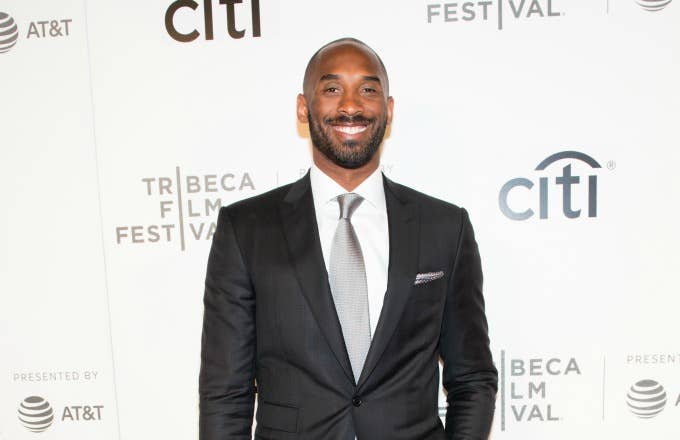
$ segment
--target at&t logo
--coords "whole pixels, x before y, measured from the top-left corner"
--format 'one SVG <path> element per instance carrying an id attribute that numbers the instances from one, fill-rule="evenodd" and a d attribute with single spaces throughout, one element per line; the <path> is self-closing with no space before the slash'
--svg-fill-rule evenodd
<path id="1" fill-rule="evenodd" d="M 653 418 L 662 412 L 667 402 L 667 395 L 663 386 L 654 380 L 646 379 L 637 382 L 631 386 L 627 394 L 627 404 L 631 412 L 640 418 Z"/>
<path id="2" fill-rule="evenodd" d="M 548 167 L 554 163 L 562 160 L 573 159 L 563 167 L 561 175 L 556 177 L 552 183 L 561 188 L 562 198 L 562 211 L 564 216 L 570 219 L 579 218 L 583 210 L 574 206 L 573 200 L 575 191 L 579 191 L 583 183 L 587 183 L 587 217 L 597 217 L 597 187 L 598 177 L 594 174 L 582 177 L 574 174 L 572 167 L 574 160 L 587 164 L 590 168 L 597 169 L 601 168 L 600 164 L 594 159 L 588 155 L 577 151 L 562 151 L 548 157 L 539 163 L 535 170 L 542 172 L 547 172 Z M 510 180 L 503 185 L 499 194 L 499 208 L 504 215 L 513 220 L 526 220 L 536 215 L 533 208 L 510 204 L 510 199 L 513 194 L 520 191 L 534 191 L 535 181 L 525 177 L 518 177 Z M 540 219 L 547 219 L 549 215 L 549 198 L 551 178 L 547 176 L 540 176 L 538 180 L 538 213 Z"/>
<path id="3" fill-rule="evenodd" d="M 0 12 L 0 53 L 4 53 L 9 51 L 16 43 L 18 39 L 19 32 L 18 31 L 17 25 L 12 17 L 7 14 L 3 12 Z"/>
<path id="4" fill-rule="evenodd" d="M 179 19 L 178 15 L 184 15 L 184 17 L 193 17 L 200 16 L 200 12 L 196 12 L 200 4 L 193 0 L 177 0 L 170 4 L 165 14 L 165 26 L 168 33 L 175 40 L 181 42 L 191 42 L 197 39 L 201 34 L 196 27 L 187 32 L 182 32 L 178 28 L 183 28 L 183 26 L 176 26 Z M 236 16 L 243 14 L 243 0 L 219 0 L 219 4 L 225 6 L 226 12 L 226 31 L 230 38 L 235 39 L 242 39 L 246 34 L 246 29 L 238 29 L 236 25 Z M 203 0 L 203 6 L 202 10 L 204 39 L 209 40 L 214 40 L 214 25 L 212 0 Z M 251 29 L 253 37 L 261 37 L 260 8 L 259 0 L 250 0 Z M 242 19 L 238 21 L 241 23 Z"/>
<path id="5" fill-rule="evenodd" d="M 60 420 L 58 410 L 56 413 L 52 406 L 45 398 L 38 396 L 29 396 L 20 403 L 18 410 L 18 417 L 19 421 L 27 430 L 37 433 L 42 433 L 52 426 L 56 416 L 60 423 L 72 422 L 77 423 L 94 423 L 102 421 L 103 417 L 104 405 L 99 404 L 93 405 L 68 405 L 64 406 Z"/>
<path id="6" fill-rule="evenodd" d="M 32 432 L 40 433 L 46 431 L 51 425 L 54 419 L 54 412 L 49 402 L 40 396 L 30 396 L 23 400 L 20 405 L 18 411 L 18 417 L 21 424 L 27 429 Z"/>
<path id="7" fill-rule="evenodd" d="M 25 35 L 26 40 L 34 39 L 57 38 L 69 37 L 73 20 L 69 18 L 61 19 L 37 20 L 29 22 L 28 29 Z M 7 52 L 15 46 L 19 38 L 19 29 L 17 23 L 11 16 L 4 12 L 0 12 L 0 54 Z"/>

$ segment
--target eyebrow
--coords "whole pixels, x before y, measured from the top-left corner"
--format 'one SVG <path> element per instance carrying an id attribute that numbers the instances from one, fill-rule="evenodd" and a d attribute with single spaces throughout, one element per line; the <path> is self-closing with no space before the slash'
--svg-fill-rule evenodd
<path id="1" fill-rule="evenodd" d="M 320 81 L 331 80 L 336 80 L 340 79 L 340 75 L 336 74 L 329 74 L 331 73 L 321 76 Z M 376 82 L 381 83 L 380 78 L 376 76 L 363 76 L 363 79 L 367 81 L 372 81 Z"/>

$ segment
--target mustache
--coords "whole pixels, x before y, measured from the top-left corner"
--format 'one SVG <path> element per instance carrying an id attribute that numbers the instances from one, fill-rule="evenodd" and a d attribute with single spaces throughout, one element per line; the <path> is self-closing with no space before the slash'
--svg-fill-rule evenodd
<path id="1" fill-rule="evenodd" d="M 325 118 L 324 123 L 332 125 L 362 124 L 368 125 L 376 121 L 376 118 L 367 118 L 362 115 L 350 116 L 342 115 L 335 118 Z"/>

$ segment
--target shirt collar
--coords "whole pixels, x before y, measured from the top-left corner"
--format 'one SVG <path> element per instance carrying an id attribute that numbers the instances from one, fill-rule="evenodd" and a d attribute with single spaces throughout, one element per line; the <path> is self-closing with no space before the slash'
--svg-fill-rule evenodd
<path id="1" fill-rule="evenodd" d="M 310 178 L 315 207 L 318 211 L 325 204 L 333 200 L 338 196 L 348 192 L 341 186 L 312 163 L 310 171 Z M 376 209 L 386 212 L 386 207 L 384 187 L 382 174 L 379 167 L 370 175 L 356 188 L 352 192 L 358 194 L 368 202 Z"/>

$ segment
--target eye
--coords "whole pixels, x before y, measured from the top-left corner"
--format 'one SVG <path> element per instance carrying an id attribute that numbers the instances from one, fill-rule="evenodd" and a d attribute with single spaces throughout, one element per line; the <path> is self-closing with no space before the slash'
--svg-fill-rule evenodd
<path id="1" fill-rule="evenodd" d="M 329 86 L 323 89 L 324 93 L 332 93 L 330 94 L 337 93 L 339 90 L 339 88 L 334 86 Z"/>
<path id="2" fill-rule="evenodd" d="M 377 88 L 372 86 L 363 86 L 365 87 L 361 87 L 360 91 L 363 95 L 372 96 L 379 95 L 381 91 Z"/>

